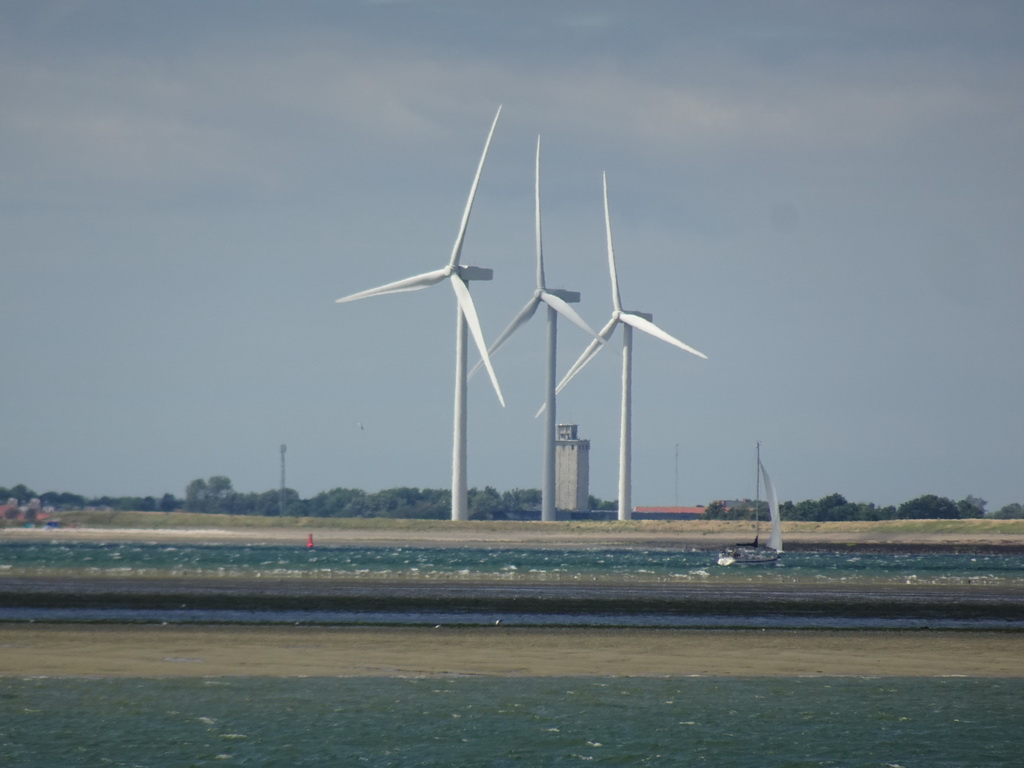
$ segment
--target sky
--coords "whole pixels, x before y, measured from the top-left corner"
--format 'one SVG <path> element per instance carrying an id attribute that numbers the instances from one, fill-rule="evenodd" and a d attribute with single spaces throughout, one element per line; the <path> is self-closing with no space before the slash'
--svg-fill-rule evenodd
<path id="1" fill-rule="evenodd" d="M 455 303 L 446 285 L 339 305 L 336 298 L 446 265 L 490 122 L 503 106 L 468 228 L 462 263 L 492 268 L 495 279 L 471 284 L 485 336 L 495 339 L 534 290 L 534 147 L 541 135 L 544 248 L 548 285 L 581 292 L 580 314 L 597 329 L 611 312 L 600 178 L 606 172 L 622 303 L 708 356 L 707 361 L 637 333 L 633 369 L 633 503 L 695 505 L 753 495 L 755 443 L 782 499 L 798 501 L 840 492 L 850 501 L 897 505 L 922 495 L 984 498 L 990 511 L 1024 499 L 1024 46 L 1024 7 L 1019 2 L 919 0 L 703 2 L 580 0 L 505 3 L 494 0 L 242 1 L 0 0 L 0 485 L 95 495 L 182 495 L 191 480 L 226 474 L 239 491 L 267 491 L 280 485 L 280 445 L 287 444 L 287 484 L 305 498 L 333 488 L 451 487 Z M 486 376 L 473 377 L 469 394 L 469 486 L 508 490 L 541 486 L 545 328 L 541 312 L 493 358 L 507 404 L 501 408 Z M 621 331 L 558 398 L 558 417 L 590 441 L 591 494 L 607 500 L 617 496 Z M 582 330 L 559 324 L 559 372 L 565 371 L 588 343 Z"/>

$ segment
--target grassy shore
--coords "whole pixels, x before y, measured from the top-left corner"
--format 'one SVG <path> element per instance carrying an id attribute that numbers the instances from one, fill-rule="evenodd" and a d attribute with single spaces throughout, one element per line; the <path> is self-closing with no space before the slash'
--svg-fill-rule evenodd
<path id="1" fill-rule="evenodd" d="M 194 677 L 205 676 L 433 676 L 456 675 L 527 676 L 669 676 L 700 675 L 779 676 L 803 675 L 1024 677 L 1024 636 L 1018 633 L 786 631 L 719 631 L 596 629 L 450 628 L 168 626 L 83 626 L 77 625 L 0 625 L 0 676 Z"/>

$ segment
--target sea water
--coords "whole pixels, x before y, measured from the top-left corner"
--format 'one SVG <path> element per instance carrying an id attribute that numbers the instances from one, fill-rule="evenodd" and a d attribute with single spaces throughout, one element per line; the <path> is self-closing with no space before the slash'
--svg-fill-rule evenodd
<path id="1" fill-rule="evenodd" d="M 58 533 L 52 541 L 30 542 L 0 539 L 0 576 L 57 578 L 72 583 L 77 578 L 136 578 L 271 579 L 277 582 L 344 580 L 348 584 L 416 581 L 442 590 L 467 582 L 497 585 L 540 585 L 565 597 L 579 585 L 621 588 L 702 584 L 713 597 L 715 586 L 734 589 L 736 585 L 886 589 L 899 585 L 916 587 L 973 585 L 1013 593 L 1024 589 L 1024 555 L 949 554 L 787 553 L 779 563 L 752 567 L 718 567 L 714 552 L 655 549 L 535 549 L 459 547 L 325 546 L 308 549 L 302 540 L 291 546 L 271 545 L 61 542 Z M 969 618 L 922 616 L 910 611 L 898 616 L 797 615 L 785 612 L 755 616 L 671 611 L 598 614 L 579 611 L 560 613 L 457 611 L 315 610 L 236 610 L 177 606 L 173 608 L 55 607 L 8 607 L 0 611 L 0 620 L 191 622 L 362 624 L 491 624 L 524 625 L 692 627 L 867 628 L 1024 629 L 1024 618 L 1005 615 Z"/>
<path id="2" fill-rule="evenodd" d="M 17 768 L 96 766 L 571 766 L 583 764 L 622 766 L 846 767 L 915 768 L 1014 766 L 1022 764 L 1024 680 L 953 678 L 712 678 L 487 678 L 460 676 L 437 678 L 0 678 L 0 764 Z M 715 566 L 713 552 L 609 549 L 565 550 L 387 547 L 227 545 L 105 544 L 55 540 L 47 542 L 0 541 L 0 572 L 12 576 L 101 577 L 186 575 L 288 579 L 417 579 L 439 582 L 481 579 L 502 582 L 648 584 L 739 582 L 775 584 L 988 584 L 1024 587 L 1024 557 L 1009 555 L 787 553 L 779 567 L 740 569 Z"/>
<path id="3" fill-rule="evenodd" d="M 304 546 L 304 539 L 291 546 L 269 545 L 62 542 L 58 533 L 52 541 L 30 542 L 0 539 L 0 575 L 43 576 L 199 576 L 206 577 L 395 579 L 578 583 L 706 583 L 727 582 L 856 585 L 914 584 L 927 585 L 989 584 L 995 586 L 1024 587 L 1024 554 L 880 553 L 788 552 L 779 563 L 765 567 L 718 567 L 715 552 L 660 549 L 530 549 L 465 547 Z"/>
<path id="4" fill-rule="evenodd" d="M 1004 767 L 1021 765 L 1024 681 L 952 678 L 472 678 L 348 678 L 0 679 L 0 761 L 11 768 L 110 766 L 432 766 L 680 766 L 882 768 Z"/>

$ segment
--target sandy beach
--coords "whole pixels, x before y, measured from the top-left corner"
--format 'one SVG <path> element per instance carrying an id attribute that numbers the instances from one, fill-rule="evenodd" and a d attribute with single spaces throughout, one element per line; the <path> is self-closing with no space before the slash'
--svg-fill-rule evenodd
<path id="1" fill-rule="evenodd" d="M 916 676 L 1024 677 L 1024 638 L 1021 634 L 918 631 L 717 631 L 598 629 L 447 628 L 168 626 L 87 626 L 20 624 L 0 626 L 0 677 L 50 676 L 143 677 L 248 676 L 434 676 L 457 675 L 512 676 L 667 676 L 704 675 L 755 676 Z"/>

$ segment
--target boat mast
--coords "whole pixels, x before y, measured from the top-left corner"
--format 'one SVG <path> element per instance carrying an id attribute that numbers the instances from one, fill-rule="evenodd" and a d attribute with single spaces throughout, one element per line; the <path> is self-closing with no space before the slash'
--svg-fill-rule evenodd
<path id="1" fill-rule="evenodd" d="M 756 469 L 755 474 L 756 478 L 755 483 L 756 488 L 755 495 L 755 543 L 759 538 L 759 508 L 760 472 L 761 465 L 759 456 L 760 446 L 760 442 L 756 440 Z"/>

